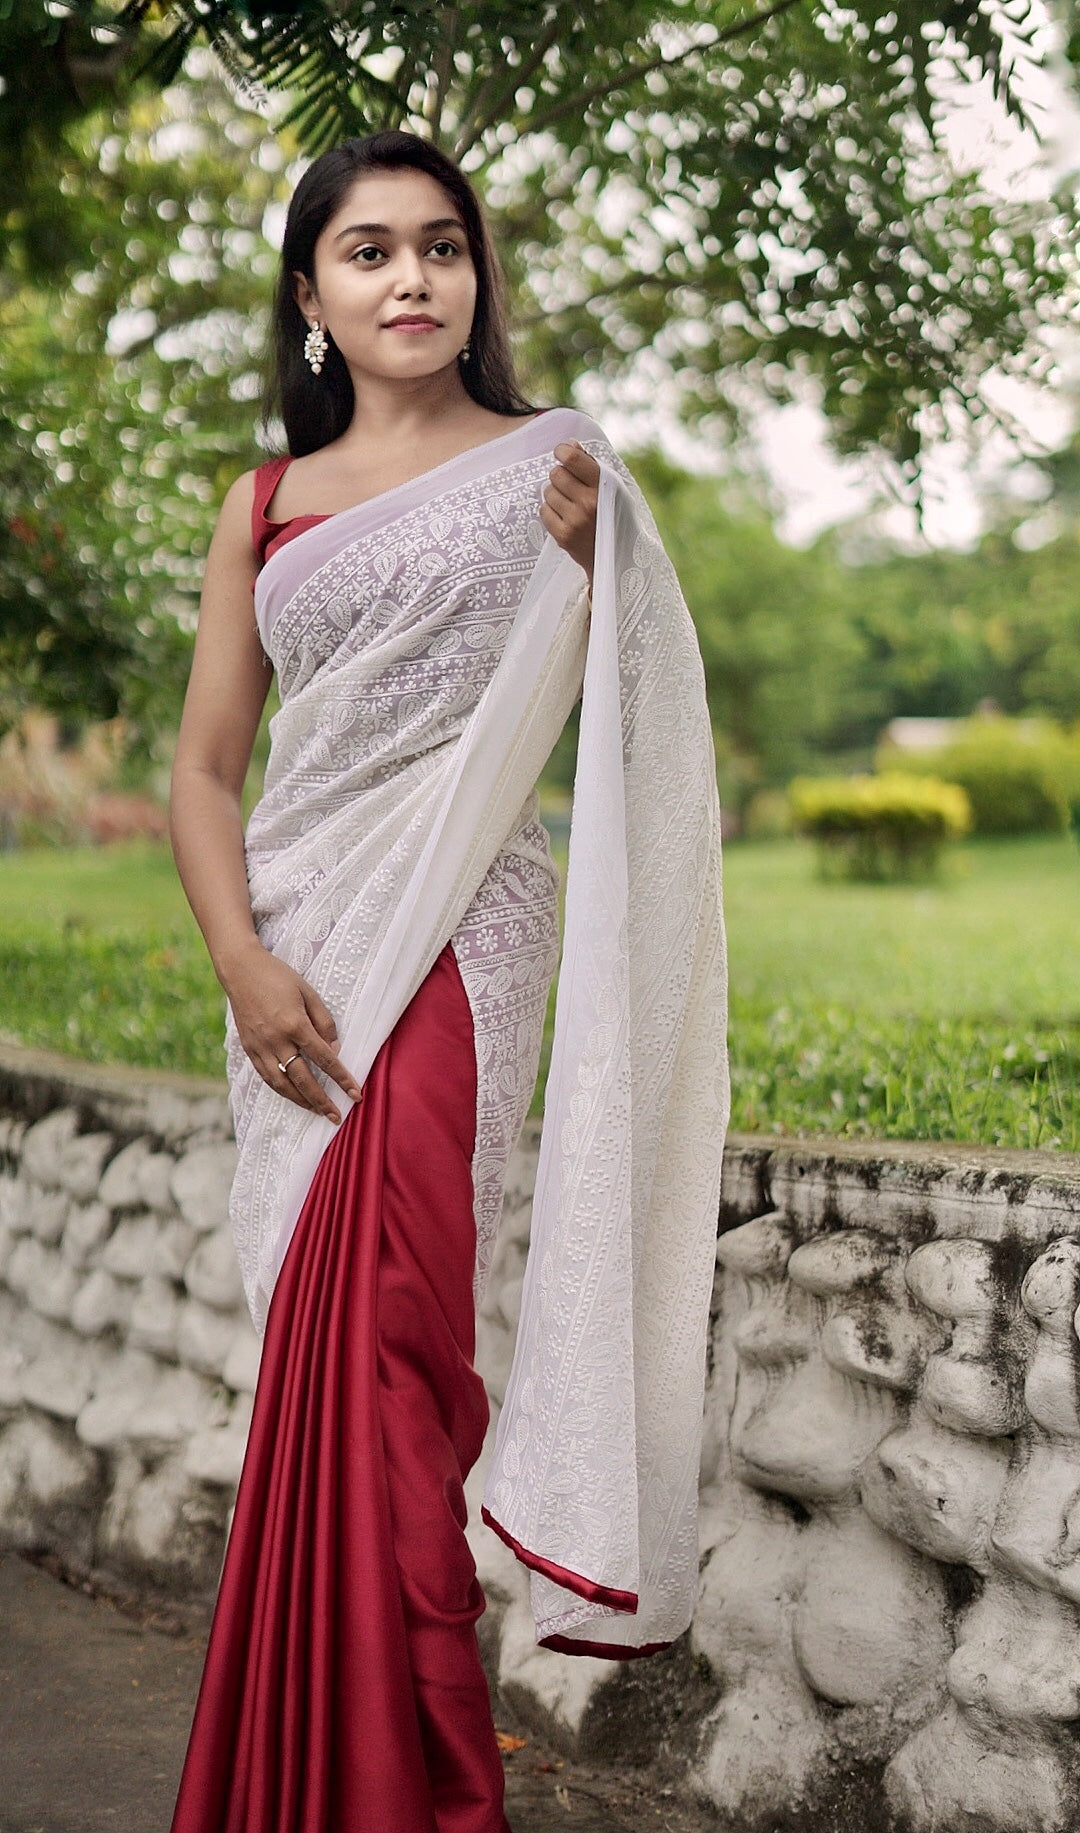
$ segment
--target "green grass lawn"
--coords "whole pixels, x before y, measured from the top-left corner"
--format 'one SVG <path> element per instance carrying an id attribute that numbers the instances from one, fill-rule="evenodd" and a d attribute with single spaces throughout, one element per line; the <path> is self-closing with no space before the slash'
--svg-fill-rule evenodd
<path id="1" fill-rule="evenodd" d="M 731 959 L 733 1124 L 746 1130 L 966 1139 L 993 1144 L 1080 1149 L 1080 987 L 1076 945 L 1080 850 L 1067 840 L 973 844 L 955 850 L 939 883 L 925 886 L 855 886 L 818 881 L 810 849 L 795 841 L 728 847 L 725 892 Z M 164 847 L 134 847 L 0 855 L 0 1037 L 85 1057 L 221 1075 L 222 1000 Z"/>
<path id="2" fill-rule="evenodd" d="M 729 931 L 734 1125 L 753 1131 L 817 1132 L 978 1141 L 990 1144 L 1080 1150 L 1080 976 L 1077 951 L 1080 851 L 1070 839 L 967 844 L 948 860 L 939 883 L 922 886 L 836 884 L 816 879 L 811 849 L 796 841 L 727 849 L 725 898 Z"/>

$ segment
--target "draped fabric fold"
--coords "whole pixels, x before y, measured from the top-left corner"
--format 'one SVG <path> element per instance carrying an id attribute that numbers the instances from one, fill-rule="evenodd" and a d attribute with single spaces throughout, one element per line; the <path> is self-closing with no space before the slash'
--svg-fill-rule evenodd
<path id="1" fill-rule="evenodd" d="M 561 408 L 297 537 L 270 559 L 259 578 L 255 611 L 282 690 L 264 796 L 248 827 L 251 904 L 263 940 L 313 981 L 337 1018 L 342 1056 L 361 1083 L 448 940 L 456 947 L 472 1006 L 482 1112 L 521 1113 L 521 1063 L 535 1075 L 534 1037 L 507 1013 L 545 946 L 529 896 L 545 870 L 533 787 L 579 693 L 582 705 L 554 1042 L 517 1347 L 485 1495 L 485 1515 L 529 1566 L 538 1637 L 556 1646 L 634 1654 L 671 1640 L 688 1624 L 697 1585 L 696 1500 L 707 1323 L 727 1100 L 718 800 L 702 665 L 690 617 L 642 492 L 589 417 Z M 231 1032 L 230 1076 L 240 1157 L 231 1210 L 251 1315 L 262 1330 L 293 1232 L 331 1138 L 327 1123 L 281 1103 L 254 1075 Z M 580 569 L 545 535 L 538 513 L 554 442 L 576 436 L 602 465 L 591 611 Z M 504 1121 L 501 1147 L 477 1156 L 476 1299 L 482 1295 L 512 1123 Z"/>
<path id="2" fill-rule="evenodd" d="M 171 1833 L 472 1833 L 506 1833 L 501 1762 L 473 1626 L 485 1605 L 465 1537 L 464 1477 L 480 1453 L 489 1412 L 483 1384 L 474 1369 L 472 1156 L 476 1082 L 470 1010 L 451 947 L 445 948 L 376 1059 L 362 1095 L 321 1159 L 272 1297 L 249 1439 Z"/>

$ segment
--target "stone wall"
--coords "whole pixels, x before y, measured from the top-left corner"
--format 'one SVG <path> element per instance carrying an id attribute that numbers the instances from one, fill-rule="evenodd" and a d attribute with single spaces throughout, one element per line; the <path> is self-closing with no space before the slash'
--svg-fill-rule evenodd
<path id="1" fill-rule="evenodd" d="M 830 1148 L 795 1144 L 760 1152 L 757 1192 L 733 1181 L 727 1231 L 721 1234 L 710 1415 L 715 1438 L 706 1470 L 702 1585 L 691 1645 L 722 1681 L 723 1696 L 702 1723 L 696 1780 L 713 1800 L 754 1824 L 763 1804 L 796 1817 L 817 1804 L 828 1827 L 882 1825 L 976 1833 L 1047 1833 L 1076 1824 L 1080 1804 L 1080 1160 L 1052 1155 L 909 1147 Z"/>
<path id="2" fill-rule="evenodd" d="M 477 1518 L 483 1463 L 470 1477 L 471 1539 L 490 1605 L 481 1625 L 489 1667 L 505 1695 L 569 1748 L 626 1763 L 661 1762 L 672 1782 L 716 1805 L 719 1826 L 851 1829 L 892 1825 L 928 1833 L 1052 1833 L 1076 1821 L 1080 1799 L 1080 1161 L 1060 1155 L 732 1138 L 726 1158 L 702 1476 L 702 1586 L 693 1630 L 667 1655 L 623 1665 L 536 1649 L 522 1568 Z M 240 1290 L 224 1208 L 234 1155 L 220 1086 L 138 1072 L 94 1071 L 28 1052 L 1 1052 L 0 1074 L 0 1537 L 138 1586 L 209 1600 L 214 1590 L 251 1407 L 259 1353 Z M 526 1248 L 537 1131 L 531 1124 L 513 1161 L 495 1269 L 478 1331 L 478 1358 L 497 1414 L 509 1365 Z"/>
<path id="3" fill-rule="evenodd" d="M 89 1069 L 36 1052 L 0 1052 L 0 1531 L 8 1543 L 47 1550 L 141 1587 L 209 1591 L 218 1574 L 228 1511 L 241 1467 L 260 1346 L 246 1312 L 227 1223 L 226 1204 L 235 1154 L 221 1085 L 138 1072 Z"/>

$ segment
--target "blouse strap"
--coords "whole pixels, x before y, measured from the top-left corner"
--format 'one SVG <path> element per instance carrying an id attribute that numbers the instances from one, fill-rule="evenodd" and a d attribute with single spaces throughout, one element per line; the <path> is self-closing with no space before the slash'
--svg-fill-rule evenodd
<path id="1" fill-rule="evenodd" d="M 292 460 L 290 454 L 270 459 L 258 467 L 254 474 L 254 491 L 252 509 L 252 531 L 254 543 L 258 552 L 260 539 L 267 527 L 266 510 L 282 475 Z"/>

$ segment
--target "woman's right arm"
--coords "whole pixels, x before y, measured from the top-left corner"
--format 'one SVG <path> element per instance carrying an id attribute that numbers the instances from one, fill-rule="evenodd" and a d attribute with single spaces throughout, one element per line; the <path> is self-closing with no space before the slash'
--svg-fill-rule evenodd
<path id="1" fill-rule="evenodd" d="M 261 945 L 253 921 L 246 874 L 241 806 L 242 790 L 272 672 L 257 632 L 251 599 L 256 562 L 251 533 L 253 473 L 238 479 L 226 496 L 207 558 L 193 662 L 181 723 L 172 776 L 170 823 L 174 855 L 183 886 L 230 1004 L 241 1042 L 263 1079 L 285 1099 L 339 1121 L 340 1114 L 311 1072 L 306 1057 L 356 1100 L 361 1090 L 337 1056 L 337 1027 L 317 992 L 288 965 Z M 299 1052 L 285 1075 L 277 1067 Z"/>

